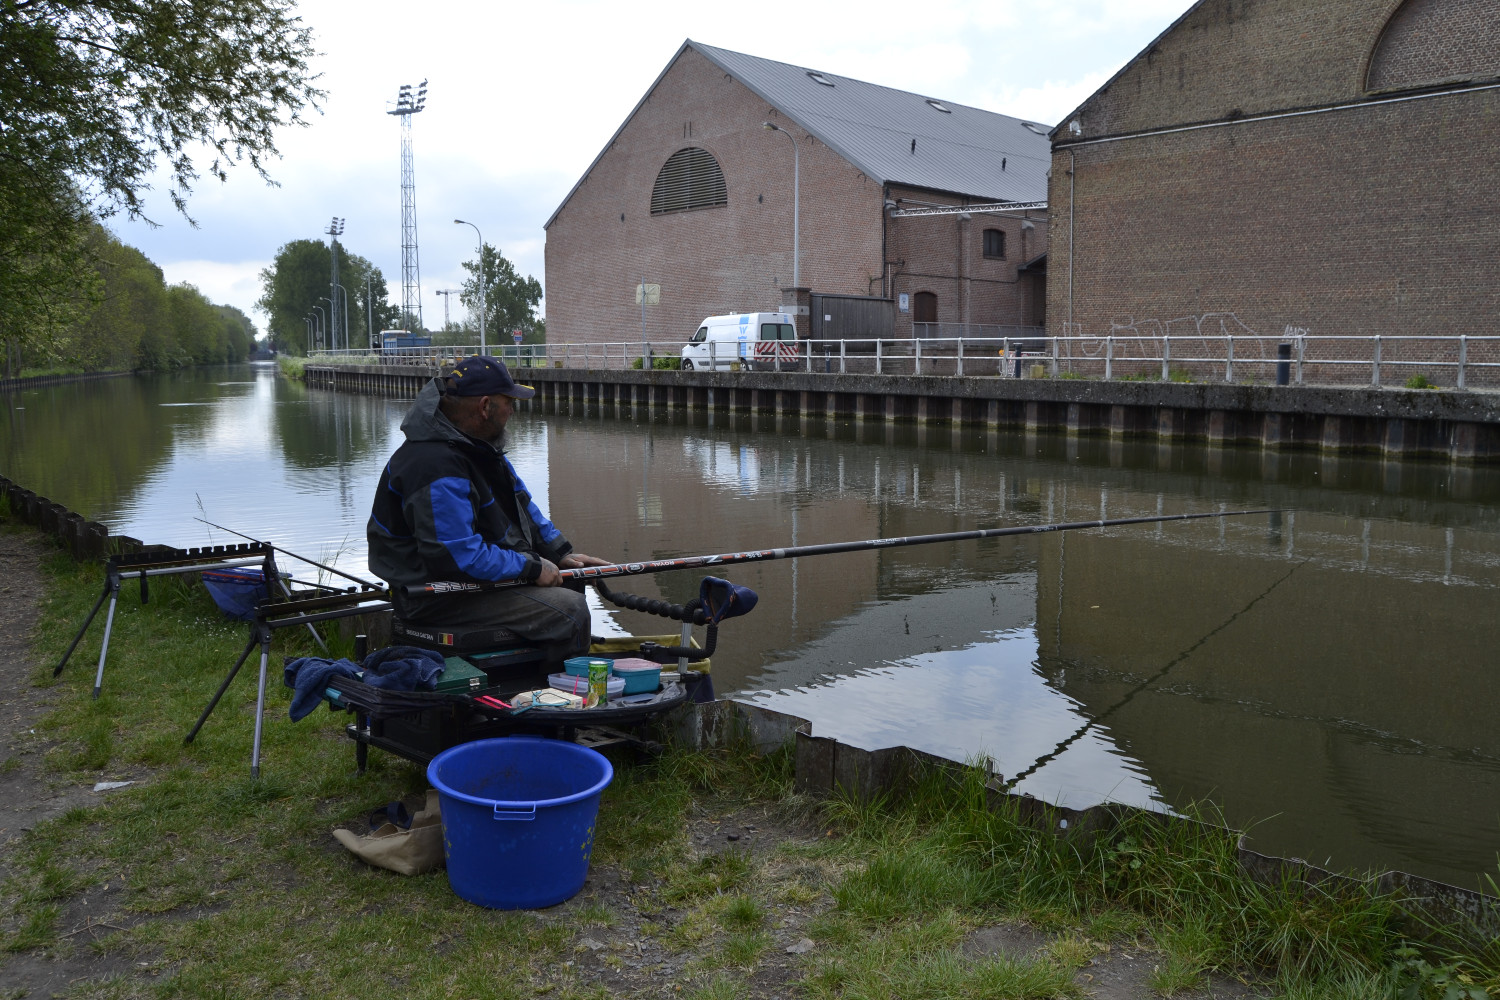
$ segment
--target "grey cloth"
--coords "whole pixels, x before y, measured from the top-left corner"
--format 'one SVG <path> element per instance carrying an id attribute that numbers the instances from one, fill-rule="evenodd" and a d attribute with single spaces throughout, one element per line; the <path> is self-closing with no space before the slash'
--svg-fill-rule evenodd
<path id="1" fill-rule="evenodd" d="M 584 593 L 565 587 L 520 586 L 484 592 L 443 595 L 408 601 L 402 617 L 410 623 L 457 629 L 472 627 L 506 627 L 524 639 L 541 647 L 548 661 L 557 661 L 587 652 L 590 642 L 590 615 Z"/>

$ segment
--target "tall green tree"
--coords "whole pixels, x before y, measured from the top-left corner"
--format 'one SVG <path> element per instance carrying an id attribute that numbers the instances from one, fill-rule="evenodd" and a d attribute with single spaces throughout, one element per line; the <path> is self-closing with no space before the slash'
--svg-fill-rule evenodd
<path id="1" fill-rule="evenodd" d="M 532 276 L 520 276 L 513 264 L 494 247 L 486 243 L 481 246 L 481 261 L 465 261 L 462 265 L 471 276 L 463 283 L 460 299 L 470 309 L 474 329 L 478 329 L 481 277 L 484 285 L 485 326 L 488 340 L 492 343 L 508 343 L 513 330 L 522 330 L 526 342 L 535 342 L 539 332 L 544 329 L 535 310 L 542 297 L 542 285 Z"/>
<path id="2" fill-rule="evenodd" d="M 325 296 L 332 298 L 331 281 L 332 253 L 338 254 L 340 320 L 342 325 L 347 304 L 348 343 L 353 349 L 370 345 L 369 320 L 372 312 L 378 330 L 393 319 L 398 310 L 386 304 L 386 283 L 381 271 L 364 258 L 350 253 L 336 240 L 332 248 L 321 240 L 299 239 L 281 246 L 270 265 L 261 272 L 263 294 L 256 304 L 267 316 L 274 341 L 282 351 L 304 355 L 310 347 L 306 317 L 313 314 L 327 334 L 331 322 L 329 302 L 319 301 Z M 315 315 L 313 305 L 322 306 L 322 316 Z"/>
<path id="3" fill-rule="evenodd" d="M 203 172 L 223 181 L 231 164 L 243 161 L 265 177 L 264 161 L 277 154 L 273 136 L 280 126 L 301 122 L 303 112 L 323 99 L 308 65 L 314 55 L 312 33 L 296 16 L 292 0 L 0 0 L 0 263 L 0 340 L 29 346 L 55 335 L 87 312 L 99 290 L 90 252 L 93 221 L 121 211 L 139 218 L 153 172 L 164 162 L 170 201 L 181 212 Z"/>

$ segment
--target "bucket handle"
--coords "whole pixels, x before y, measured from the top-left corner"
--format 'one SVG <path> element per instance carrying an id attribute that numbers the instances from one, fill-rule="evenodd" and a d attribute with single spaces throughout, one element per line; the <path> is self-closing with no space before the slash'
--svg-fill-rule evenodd
<path id="1" fill-rule="evenodd" d="M 494 805 L 493 818 L 498 821 L 533 821 L 536 816 L 536 806 L 533 802 L 529 808 L 503 808 L 498 804 Z"/>

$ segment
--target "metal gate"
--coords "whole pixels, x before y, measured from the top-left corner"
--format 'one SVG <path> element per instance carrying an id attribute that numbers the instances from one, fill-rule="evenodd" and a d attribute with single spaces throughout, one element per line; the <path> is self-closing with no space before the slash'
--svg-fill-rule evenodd
<path id="1" fill-rule="evenodd" d="M 894 335 L 895 308 L 893 299 L 850 295 L 812 294 L 810 298 L 810 332 L 812 341 L 829 341 L 871 339 L 892 339 Z"/>

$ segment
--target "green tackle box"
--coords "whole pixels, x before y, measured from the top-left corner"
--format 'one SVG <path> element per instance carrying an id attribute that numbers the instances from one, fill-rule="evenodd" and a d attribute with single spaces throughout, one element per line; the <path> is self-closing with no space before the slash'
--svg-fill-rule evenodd
<path id="1" fill-rule="evenodd" d="M 489 686 L 488 675 L 461 657 L 446 657 L 445 662 L 445 669 L 438 679 L 435 690 L 439 692 L 472 694 L 480 691 Z"/>

